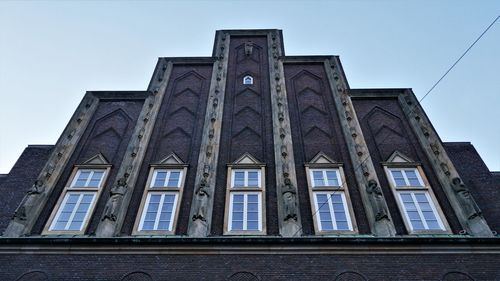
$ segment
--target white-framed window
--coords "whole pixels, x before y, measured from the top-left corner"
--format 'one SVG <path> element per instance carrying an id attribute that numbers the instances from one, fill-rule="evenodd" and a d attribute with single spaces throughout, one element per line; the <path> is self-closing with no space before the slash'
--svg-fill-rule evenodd
<path id="1" fill-rule="evenodd" d="M 347 189 L 343 177 L 343 172 L 341 167 L 318 167 L 311 164 L 306 167 L 308 177 L 310 194 L 311 198 L 311 205 L 313 212 L 316 230 L 318 233 L 341 232 L 355 232 L 351 206 L 348 197 Z"/>
<path id="2" fill-rule="evenodd" d="M 44 231 L 45 234 L 82 234 L 84 233 L 94 209 L 98 198 L 103 188 L 105 180 L 110 169 L 110 165 L 102 165 L 98 168 L 85 165 L 81 165 L 74 169 L 67 186 L 64 189 L 49 219 L 49 221 Z"/>
<path id="3" fill-rule="evenodd" d="M 385 170 L 398 205 L 406 226 L 410 234 L 427 233 L 434 233 L 449 232 L 449 228 L 442 212 L 430 186 L 420 166 L 416 164 L 406 163 L 406 165 L 386 163 Z"/>
<path id="4" fill-rule="evenodd" d="M 254 80 L 252 76 L 248 75 L 247 75 L 243 77 L 243 84 L 246 85 L 252 85 L 254 82 Z"/>
<path id="5" fill-rule="evenodd" d="M 224 229 L 224 234 L 231 235 L 260 235 L 265 234 L 265 178 L 264 174 L 265 168 L 263 164 L 258 162 L 252 156 L 246 155 L 241 158 L 255 163 L 243 165 L 233 164 L 229 165 L 228 172 L 227 190 L 226 197 L 226 207 Z"/>
<path id="6" fill-rule="evenodd" d="M 352 231 L 353 229 L 350 216 L 348 211 L 344 192 L 342 191 L 338 192 L 332 191 L 330 192 L 314 192 L 314 201 L 316 213 L 316 219 L 318 222 L 319 231 Z"/>
<path id="7" fill-rule="evenodd" d="M 151 169 L 143 196 L 134 229 L 134 235 L 151 234 L 173 234 L 175 231 L 175 226 L 178 214 L 180 197 L 181 199 L 187 168 L 185 165 L 168 166 L 164 165 L 153 165 Z"/>
<path id="8" fill-rule="evenodd" d="M 231 192 L 230 199 L 229 222 L 229 231 L 262 231 L 262 196 L 261 192 Z"/>

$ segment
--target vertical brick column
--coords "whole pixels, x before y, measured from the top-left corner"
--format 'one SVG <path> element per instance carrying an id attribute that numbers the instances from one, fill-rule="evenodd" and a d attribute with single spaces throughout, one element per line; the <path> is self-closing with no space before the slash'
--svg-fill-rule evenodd
<path id="1" fill-rule="evenodd" d="M 57 142 L 51 155 L 32 187 L 25 196 L 16 210 L 12 219 L 3 235 L 5 237 L 17 237 L 29 235 L 32 229 L 61 175 L 76 147 L 79 141 L 86 129 L 99 103 L 99 99 L 90 92 L 87 92 L 85 96 L 73 115 Z"/>
<path id="2" fill-rule="evenodd" d="M 446 152 L 438 135 L 434 129 L 415 96 L 409 89 L 406 92 L 398 97 L 401 106 L 410 124 L 413 129 L 422 148 L 429 159 L 440 183 L 458 219 L 465 231 L 469 234 L 476 236 L 493 236 L 492 232 L 482 214 L 472 195 L 461 179 L 457 171 Z"/>
<path id="3" fill-rule="evenodd" d="M 112 215 L 103 215 L 96 231 L 96 237 L 107 237 L 118 236 L 122 227 L 132 194 L 135 187 L 139 172 L 156 120 L 170 77 L 173 65 L 173 63 L 160 58 L 148 90 L 152 93 L 145 101 L 127 148 L 125 155 L 120 166 L 116 177 L 118 181 L 113 186 L 110 192 L 110 197 L 106 203 L 106 207 Z"/>
<path id="4" fill-rule="evenodd" d="M 271 100 L 273 124 L 273 133 L 276 174 L 276 184 L 278 208 L 278 214 L 280 234 L 285 237 L 301 236 L 302 232 L 301 219 L 300 215 L 297 184 L 292 140 L 286 89 L 283 63 L 281 59 L 282 55 L 282 49 L 281 34 L 277 31 L 271 31 L 268 35 L 268 50 Z"/>
<path id="5" fill-rule="evenodd" d="M 365 140 L 350 97 L 347 92 L 348 87 L 339 62 L 337 58 L 333 57 L 330 61 L 326 59 L 324 63 L 334 101 L 339 117 L 342 129 L 348 148 L 350 157 L 354 168 L 354 172 L 361 196 L 364 207 L 372 233 L 377 236 L 394 236 L 396 233 L 394 225 L 388 209 L 387 204 L 381 190 L 379 181 Z"/>
<path id="6" fill-rule="evenodd" d="M 215 52 L 216 60 L 213 67 L 212 76 L 206 113 L 203 130 L 201 145 L 195 182 L 195 188 L 191 206 L 190 217 L 188 228 L 188 235 L 195 237 L 204 237 L 210 234 L 214 200 L 215 183 L 216 179 L 217 165 L 219 152 L 224 102 L 229 52 L 230 35 L 218 30 L 217 34 Z"/>

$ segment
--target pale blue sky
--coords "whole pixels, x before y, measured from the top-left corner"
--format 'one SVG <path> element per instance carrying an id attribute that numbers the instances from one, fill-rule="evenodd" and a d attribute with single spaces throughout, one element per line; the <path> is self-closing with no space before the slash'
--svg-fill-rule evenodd
<path id="1" fill-rule="evenodd" d="M 385 87 L 411 87 L 420 99 L 424 94 L 475 39 L 500 13 L 500 1 L 232 1 L 17 1 L 0 1 L 0 173 L 8 173 L 27 144 L 54 144 L 86 91 L 91 90 L 145 90 L 158 56 L 210 56 L 215 29 L 278 28 L 283 30 L 286 53 L 290 55 L 334 54 L 340 56 L 351 88 Z M 423 102 L 423 106 L 441 137 L 445 141 L 471 141 L 491 170 L 500 170 L 500 21 L 485 36 Z"/>

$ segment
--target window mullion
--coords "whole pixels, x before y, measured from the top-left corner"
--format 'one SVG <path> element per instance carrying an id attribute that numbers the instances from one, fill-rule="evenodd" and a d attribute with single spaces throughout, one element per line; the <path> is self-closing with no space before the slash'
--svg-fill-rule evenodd
<path id="1" fill-rule="evenodd" d="M 163 187 L 166 187 L 167 186 L 171 175 L 171 171 L 166 171 L 166 175 L 165 180 L 163 183 Z"/>
<path id="2" fill-rule="evenodd" d="M 77 210 L 78 209 L 81 202 L 84 194 L 79 194 L 79 197 L 72 212 L 64 229 L 67 231 L 73 220 Z M 69 199 L 69 194 L 68 197 Z"/>
<path id="3" fill-rule="evenodd" d="M 328 197 L 327 197 L 329 208 L 330 208 L 329 211 L 333 227 L 334 230 L 338 230 L 337 225 L 335 218 L 335 213 L 333 205 L 333 198 L 332 198 L 334 194 L 332 193 L 330 194 L 326 194 L 330 196 Z"/>
<path id="4" fill-rule="evenodd" d="M 327 186 L 328 184 L 327 175 L 326 170 L 322 170 L 323 178 L 323 186 Z"/>
<path id="5" fill-rule="evenodd" d="M 243 215 L 243 230 L 247 230 L 247 215 L 248 207 L 247 209 L 248 199 L 248 194 L 246 193 L 244 193 L 244 198 Z"/>

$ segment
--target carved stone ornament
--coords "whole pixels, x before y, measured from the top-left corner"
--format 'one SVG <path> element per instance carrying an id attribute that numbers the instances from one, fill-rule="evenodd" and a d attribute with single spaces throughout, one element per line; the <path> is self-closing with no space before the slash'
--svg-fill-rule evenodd
<path id="1" fill-rule="evenodd" d="M 289 178 L 285 178 L 284 183 L 285 181 L 285 183 L 282 189 L 282 193 L 284 212 L 284 221 L 292 220 L 297 221 L 297 211 L 296 196 L 296 192 Z"/>
<path id="2" fill-rule="evenodd" d="M 107 219 L 112 221 L 116 221 L 118 210 L 122 199 L 127 190 L 127 181 L 126 177 L 122 177 L 117 181 L 116 185 L 111 188 L 110 193 L 110 197 L 107 202 L 103 214 L 102 221 Z"/>
<path id="3" fill-rule="evenodd" d="M 473 198 L 469 190 L 465 185 L 460 178 L 456 177 L 452 179 L 452 187 L 454 191 L 458 196 L 458 200 L 467 219 L 470 220 L 481 215 L 482 211 L 481 210 Z"/>
<path id="4" fill-rule="evenodd" d="M 251 56 L 253 51 L 253 43 L 250 41 L 249 41 L 245 43 L 245 55 L 247 56 Z"/>
<path id="5" fill-rule="evenodd" d="M 375 180 L 369 180 L 367 186 L 366 185 L 366 190 L 369 195 L 369 198 L 373 212 L 375 215 L 375 221 L 379 221 L 383 219 L 389 219 L 387 210 L 384 203 L 384 200 L 381 188 Z"/>
<path id="6" fill-rule="evenodd" d="M 209 199 L 210 195 L 206 187 L 207 182 L 205 178 L 202 178 L 202 179 L 198 188 L 195 193 L 196 198 L 195 205 L 195 210 L 196 210 L 192 218 L 193 221 L 200 220 L 205 222 L 206 221 L 207 209 L 209 203 Z"/>
<path id="7" fill-rule="evenodd" d="M 26 216 L 27 210 L 32 208 L 34 205 L 37 198 L 45 189 L 44 182 L 40 180 L 36 180 L 32 186 L 30 190 L 28 190 L 26 195 L 14 213 L 14 217 L 16 217 L 20 219 L 21 220 L 26 220 Z"/>

